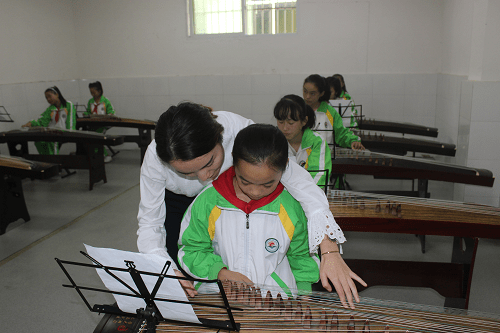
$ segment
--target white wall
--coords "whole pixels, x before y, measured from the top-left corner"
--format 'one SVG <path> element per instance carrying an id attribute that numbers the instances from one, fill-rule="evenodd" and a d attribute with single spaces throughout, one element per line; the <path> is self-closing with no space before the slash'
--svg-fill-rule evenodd
<path id="1" fill-rule="evenodd" d="M 80 78 L 104 78 L 191 75 L 303 74 L 322 73 L 435 73 L 439 71 L 441 53 L 440 49 L 442 6 L 442 1 L 411 0 L 332 1 L 304 0 L 299 1 L 297 34 L 276 36 L 187 36 L 186 9 L 185 1 L 168 0 L 125 1 L 119 0 L 75 0 L 75 19 L 78 59 L 81 69 Z"/>
<path id="2" fill-rule="evenodd" d="M 76 56 L 76 44 L 72 2 L 64 0 L 1 0 L 0 5 L 0 84 L 65 79 L 76 79 L 79 74 L 78 60 Z"/>

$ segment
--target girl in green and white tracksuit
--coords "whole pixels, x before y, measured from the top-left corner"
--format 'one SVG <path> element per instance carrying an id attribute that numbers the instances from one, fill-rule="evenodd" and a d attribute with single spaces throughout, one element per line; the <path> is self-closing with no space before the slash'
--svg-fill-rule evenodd
<path id="1" fill-rule="evenodd" d="M 277 126 L 283 133 L 288 141 L 289 158 L 293 160 L 310 172 L 311 175 L 318 186 L 323 186 L 328 184 L 328 179 L 326 169 L 330 175 L 332 166 L 330 149 L 322 136 L 318 133 L 311 130 L 315 123 L 315 113 L 310 106 L 307 105 L 301 97 L 291 94 L 283 97 L 276 105 L 274 109 L 274 116 L 277 120 Z"/>
<path id="2" fill-rule="evenodd" d="M 231 280 L 267 286 L 275 293 L 280 292 L 291 297 L 294 289 L 311 290 L 311 284 L 319 280 L 319 268 L 317 259 L 309 254 L 308 245 L 307 222 L 305 215 L 299 203 L 286 191 L 279 180 L 287 164 L 287 140 L 275 126 L 260 124 L 254 124 L 240 131 L 235 140 L 233 148 L 233 166 L 222 174 L 199 194 L 188 209 L 183 218 L 179 240 L 179 263 L 187 273 L 197 278 Z"/>
<path id="3" fill-rule="evenodd" d="M 361 139 L 349 129 L 344 127 L 342 118 L 339 114 L 328 102 L 330 98 L 330 91 L 325 79 L 321 76 L 317 74 L 313 74 L 306 78 L 303 85 L 303 94 L 305 102 L 316 112 L 316 126 L 312 129 L 319 131 L 328 143 L 333 143 L 339 146 L 356 150 L 364 150 L 364 147 L 361 143 Z M 332 129 L 335 135 L 334 142 L 332 136 Z"/>
<path id="4" fill-rule="evenodd" d="M 46 100 L 50 105 L 41 115 L 37 120 L 32 120 L 21 127 L 35 127 L 39 126 L 42 127 L 68 129 L 72 130 L 76 129 L 76 109 L 72 102 L 66 100 L 62 95 L 58 87 L 54 86 L 45 90 L 45 94 Z M 50 155 L 55 155 L 59 154 L 59 142 L 47 142 L 42 141 L 38 142 L 34 142 L 39 154 Z"/>
<path id="5" fill-rule="evenodd" d="M 107 98 L 103 96 L 103 91 L 102 84 L 98 81 L 89 84 L 89 90 L 92 97 L 88 102 L 86 111 L 83 115 L 103 115 L 110 114 L 114 115 L 115 111 L 111 103 Z"/>

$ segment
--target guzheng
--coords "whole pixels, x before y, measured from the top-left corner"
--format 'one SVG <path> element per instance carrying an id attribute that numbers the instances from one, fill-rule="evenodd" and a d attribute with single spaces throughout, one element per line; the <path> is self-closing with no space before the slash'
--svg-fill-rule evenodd
<path id="1" fill-rule="evenodd" d="M 456 152 L 456 146 L 452 144 L 441 143 L 436 141 L 415 139 L 399 137 L 387 136 L 383 134 L 358 132 L 357 134 L 361 139 L 362 144 L 369 150 L 395 154 L 398 155 L 405 155 L 409 152 L 416 152 L 434 154 L 448 156 L 455 156 Z"/>
<path id="2" fill-rule="evenodd" d="M 417 198 L 347 191 L 332 190 L 329 194 L 330 210 L 343 231 L 354 231 L 415 234 L 468 237 L 476 237 L 496 239 L 500 239 L 500 208 L 484 205 L 469 203 L 423 198 Z"/>
<path id="3" fill-rule="evenodd" d="M 65 130 L 56 128 L 36 127 L 32 127 L 32 128 L 20 130 L 13 130 L 0 133 L 0 143 L 6 143 L 14 141 L 40 141 L 59 142 L 63 143 L 67 142 L 84 143 L 106 145 L 115 145 L 123 143 L 123 139 L 122 136 L 110 135 L 105 135 L 89 131 L 71 130 Z"/>
<path id="4" fill-rule="evenodd" d="M 103 150 L 103 145 L 115 146 L 123 143 L 125 139 L 121 136 L 113 135 L 104 135 L 99 133 L 93 132 L 40 127 L 35 127 L 24 130 L 13 130 L 0 133 L 0 143 L 7 143 L 9 148 L 9 152 L 11 156 L 18 156 L 31 160 L 49 163 L 60 164 L 63 169 L 85 169 L 89 170 L 89 190 L 92 190 L 94 184 L 102 180 L 106 183 L 107 181 L 105 172 Z M 29 141 L 43 141 L 63 143 L 70 142 L 75 142 L 78 148 L 83 147 L 83 149 L 77 149 L 77 155 L 50 155 L 30 154 L 28 147 Z"/>
<path id="5" fill-rule="evenodd" d="M 344 174 L 357 174 L 372 175 L 376 177 L 383 177 L 432 180 L 459 183 L 492 187 L 495 179 L 491 171 L 484 169 L 466 167 L 434 161 L 374 152 L 364 151 L 354 151 L 349 149 L 339 148 L 335 148 L 334 153 L 332 151 L 332 172 Z"/>
<path id="6" fill-rule="evenodd" d="M 8 225 L 22 218 L 26 223 L 31 219 L 25 202 L 22 184 L 22 179 L 26 178 L 37 179 L 47 179 L 59 174 L 59 165 L 32 161 L 17 157 L 5 156 L 0 156 L 0 235 L 5 233 Z"/>
<path id="7" fill-rule="evenodd" d="M 426 262 L 371 260 L 357 259 L 345 260 L 351 269 L 364 278 L 369 286 L 378 285 L 426 287 L 434 289 L 445 297 L 445 306 L 467 309 L 475 258 L 480 238 L 500 239 L 500 208 L 470 203 L 386 195 L 335 190 L 329 193 L 330 210 L 343 231 L 394 233 L 421 235 L 453 236 L 453 242 L 451 262 Z"/>
<path id="8" fill-rule="evenodd" d="M 137 143 L 141 150 L 141 164 L 148 146 L 152 140 L 152 136 L 151 131 L 155 129 L 156 125 L 156 121 L 146 120 L 142 120 L 118 117 L 114 115 L 93 115 L 89 117 L 77 118 L 76 124 L 78 128 L 82 128 L 88 130 L 93 130 L 104 127 L 113 127 L 136 128 L 138 129 L 138 135 L 124 135 L 125 142 L 133 142 Z"/>
<path id="9" fill-rule="evenodd" d="M 360 118 L 358 121 L 358 129 L 364 131 L 377 131 L 398 133 L 405 134 L 409 134 L 432 137 L 438 137 L 438 129 L 436 128 L 419 125 L 408 123 L 401 123 L 397 122 L 383 121 L 372 119 Z"/>
<path id="10" fill-rule="evenodd" d="M 47 179 L 56 175 L 59 173 L 59 166 L 55 164 L 41 162 L 37 162 L 28 160 L 18 157 L 10 156 L 6 156 L 0 155 L 0 173 L 5 174 L 17 176 L 23 178 Z"/>
<path id="11" fill-rule="evenodd" d="M 500 315 L 489 314 L 398 302 L 361 298 L 361 303 L 356 304 L 356 309 L 344 309 L 335 294 L 320 292 L 311 292 L 306 295 L 297 296 L 292 299 L 287 299 L 279 294 L 273 299 L 270 292 L 262 293 L 260 288 L 242 284 L 226 282 L 229 305 L 243 311 L 232 310 L 235 322 L 241 325 L 240 332 L 353 332 L 376 332 L 387 333 L 391 332 L 462 333 L 473 333 L 500 332 Z M 105 315 L 93 333 L 107 333 L 125 331 L 146 333 L 148 325 L 139 319 L 114 315 Z M 233 331 L 201 327 L 192 324 L 164 321 L 156 326 L 156 332 L 235 332 Z M 225 311 L 214 309 L 207 311 L 195 305 L 195 312 L 199 318 L 218 320 L 227 318 Z M 208 294 L 197 295 L 192 301 L 223 305 L 221 297 L 217 294 Z"/>

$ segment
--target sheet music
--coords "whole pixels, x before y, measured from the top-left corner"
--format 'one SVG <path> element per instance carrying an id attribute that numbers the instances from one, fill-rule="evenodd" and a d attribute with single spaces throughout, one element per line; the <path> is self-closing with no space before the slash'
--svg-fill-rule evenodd
<path id="1" fill-rule="evenodd" d="M 160 273 L 166 262 L 166 258 L 153 254 L 147 254 L 124 251 L 107 248 L 98 248 L 85 244 L 84 245 L 88 254 L 100 263 L 105 266 L 121 268 L 127 268 L 124 260 L 133 261 L 137 270 L 155 273 Z M 200 323 L 191 305 L 187 304 L 158 301 L 154 301 L 164 319 L 169 319 L 196 323 Z M 162 283 L 156 295 L 159 298 L 188 301 L 188 300 L 178 280 L 174 279 L 165 278 Z M 144 300 L 140 298 L 118 295 L 113 294 L 120 310 L 130 313 L 136 313 L 137 309 L 146 307 Z M 99 276 L 107 288 L 112 291 L 118 291 L 128 293 L 133 293 L 101 268 L 96 270 Z M 113 273 L 134 289 L 138 291 L 131 276 L 128 272 L 113 271 Z M 159 277 L 155 276 L 141 275 L 144 282 L 151 293 Z M 166 273 L 168 275 L 176 275 L 171 266 Z"/>

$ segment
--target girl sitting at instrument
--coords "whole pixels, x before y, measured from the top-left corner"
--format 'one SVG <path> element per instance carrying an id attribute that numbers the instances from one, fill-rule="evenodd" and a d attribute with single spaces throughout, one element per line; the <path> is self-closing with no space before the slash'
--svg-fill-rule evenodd
<path id="1" fill-rule="evenodd" d="M 111 103 L 107 98 L 103 96 L 103 91 L 102 84 L 98 81 L 89 84 L 89 88 L 92 98 L 88 102 L 87 106 L 87 110 L 84 114 L 85 116 L 100 115 L 114 115 L 115 111 Z M 104 160 L 106 163 L 111 162 L 112 158 L 108 153 L 107 149 L 104 146 Z M 100 133 L 104 133 L 107 128 L 103 127 L 96 130 L 96 132 Z"/>
<path id="2" fill-rule="evenodd" d="M 341 92 L 339 96 L 339 98 L 347 100 L 352 100 L 351 96 L 350 95 L 347 91 L 344 78 L 341 74 L 334 74 L 333 77 L 335 77 L 339 79 L 340 80 L 340 84 Z"/>
<path id="3" fill-rule="evenodd" d="M 326 82 L 325 78 L 317 74 L 313 74 L 306 78 L 303 85 L 303 96 L 305 101 L 316 113 L 316 125 L 313 129 L 320 131 L 320 134 L 326 139 L 327 143 L 333 143 L 339 146 L 356 150 L 363 150 L 365 149 L 361 142 L 361 139 L 357 136 L 349 129 L 344 127 L 341 115 L 328 103 L 330 96 L 330 91 Z M 335 142 L 332 142 L 332 129 L 335 136 Z"/>
<path id="4" fill-rule="evenodd" d="M 330 150 L 325 140 L 318 133 L 311 130 L 315 123 L 315 114 L 311 107 L 307 105 L 301 97 L 292 94 L 284 96 L 276 105 L 274 109 L 274 116 L 277 120 L 277 126 L 285 136 L 288 142 L 288 155 L 290 159 L 294 159 L 298 164 L 307 170 L 311 170 L 310 173 L 317 185 L 324 186 L 328 184 L 328 178 L 325 171 L 317 172 L 320 170 L 328 170 L 328 174 L 331 174 L 332 165 Z"/>
<path id="5" fill-rule="evenodd" d="M 42 114 L 39 119 L 30 121 L 21 127 L 34 127 L 36 126 L 52 128 L 70 129 L 74 130 L 76 127 L 76 109 L 72 102 L 66 100 L 62 95 L 58 87 L 54 86 L 45 90 L 45 96 L 47 101 L 50 105 Z M 51 155 L 55 155 L 59 154 L 59 142 L 45 142 L 42 141 L 38 142 L 34 142 L 39 154 Z"/>
<path id="6" fill-rule="evenodd" d="M 325 79 L 330 89 L 330 104 L 335 107 L 336 105 L 331 101 L 340 100 L 345 100 L 350 101 L 350 104 L 343 106 L 342 112 L 341 112 L 343 120 L 344 126 L 350 128 L 358 129 L 357 114 L 358 116 L 357 110 L 354 106 L 354 102 L 349 95 L 344 92 L 341 87 L 341 80 L 336 76 L 332 76 Z"/>
<path id="7" fill-rule="evenodd" d="M 110 114 L 114 115 L 115 111 L 111 103 L 107 98 L 103 96 L 103 91 L 102 84 L 98 81 L 91 83 L 89 83 L 89 87 L 90 93 L 92 97 L 88 102 L 87 106 L 87 110 L 83 115 L 103 115 Z"/>
<path id="8" fill-rule="evenodd" d="M 311 284 L 319 280 L 319 269 L 317 260 L 309 254 L 308 245 L 307 219 L 300 205 L 284 188 L 280 180 L 288 162 L 288 142 L 278 128 L 265 124 L 253 124 L 241 130 L 236 136 L 232 152 L 234 165 L 223 173 L 200 193 L 189 207 L 183 218 L 179 240 L 179 263 L 188 274 L 198 278 L 228 280 L 269 286 L 274 290 L 280 290 L 290 296 L 290 289 L 311 290 Z"/>

